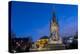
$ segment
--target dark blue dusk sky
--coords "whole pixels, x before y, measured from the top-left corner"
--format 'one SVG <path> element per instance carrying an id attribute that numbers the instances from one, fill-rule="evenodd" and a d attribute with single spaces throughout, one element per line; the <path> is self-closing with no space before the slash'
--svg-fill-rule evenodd
<path id="1" fill-rule="evenodd" d="M 17 38 L 18 37 L 25 37 L 30 36 L 34 39 L 32 40 L 35 41 L 41 37 L 45 35 L 48 36 L 50 35 L 50 29 L 49 31 L 50 27 L 50 23 L 52 16 L 53 11 L 55 11 L 57 20 L 59 25 L 59 35 L 62 37 L 67 36 L 71 36 L 75 34 L 77 32 L 78 28 L 77 29 L 78 25 L 78 13 L 77 15 L 78 11 L 77 13 L 78 9 L 78 6 L 76 5 L 70 5 L 56 4 L 50 4 L 44 3 L 46 4 L 40 3 L 32 3 L 28 2 L 30 3 L 26 2 L 12 2 L 12 4 L 11 9 L 12 7 L 11 12 L 11 30 L 15 32 Z"/>

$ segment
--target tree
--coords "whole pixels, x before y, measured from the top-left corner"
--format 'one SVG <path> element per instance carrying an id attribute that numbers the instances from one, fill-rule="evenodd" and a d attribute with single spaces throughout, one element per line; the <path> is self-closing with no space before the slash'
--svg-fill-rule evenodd
<path id="1" fill-rule="evenodd" d="M 46 36 L 43 36 L 39 39 L 48 39 L 50 37 Z"/>
<path id="2" fill-rule="evenodd" d="M 74 34 L 74 39 L 78 39 L 78 32 L 76 32 L 75 36 Z"/>
<path id="3" fill-rule="evenodd" d="M 15 49 L 14 43 L 16 43 L 14 41 L 16 40 L 14 39 L 16 35 L 13 31 L 9 31 L 9 52 L 13 52 L 11 51 Z"/>

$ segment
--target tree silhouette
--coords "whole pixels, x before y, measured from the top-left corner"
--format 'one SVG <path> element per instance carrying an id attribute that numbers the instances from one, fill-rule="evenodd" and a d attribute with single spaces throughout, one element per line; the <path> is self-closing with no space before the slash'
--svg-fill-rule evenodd
<path id="1" fill-rule="evenodd" d="M 9 31 L 9 52 L 12 52 L 13 49 L 15 49 L 14 43 L 15 39 L 13 39 L 17 36 L 16 35 L 13 31 Z"/>
<path id="2" fill-rule="evenodd" d="M 50 37 L 46 36 L 43 36 L 39 39 L 48 39 Z"/>

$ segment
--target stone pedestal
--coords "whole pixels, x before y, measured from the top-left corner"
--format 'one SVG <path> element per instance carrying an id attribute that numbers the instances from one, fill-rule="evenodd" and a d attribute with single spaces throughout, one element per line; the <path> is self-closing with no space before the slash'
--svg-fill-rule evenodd
<path id="1" fill-rule="evenodd" d="M 38 48 L 30 49 L 31 52 L 38 51 L 46 51 L 59 50 L 64 50 L 65 49 L 65 45 L 63 44 L 49 44 L 47 45 L 43 48 Z"/>
<path id="2" fill-rule="evenodd" d="M 64 50 L 65 49 L 65 45 L 63 44 L 48 44 L 47 46 L 48 50 Z"/>
<path id="3" fill-rule="evenodd" d="M 59 40 L 53 40 L 50 38 L 48 42 L 48 44 L 62 44 L 62 39 L 60 37 Z"/>
<path id="4" fill-rule="evenodd" d="M 64 50 L 65 49 L 65 45 L 62 43 L 62 39 L 60 37 L 58 41 L 57 39 L 56 41 L 51 39 L 50 38 L 46 47 L 49 49 L 47 50 Z"/>

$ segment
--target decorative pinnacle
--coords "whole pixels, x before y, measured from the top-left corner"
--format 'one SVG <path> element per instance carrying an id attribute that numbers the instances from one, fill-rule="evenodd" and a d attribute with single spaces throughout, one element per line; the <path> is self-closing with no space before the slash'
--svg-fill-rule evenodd
<path id="1" fill-rule="evenodd" d="M 53 22 L 56 22 L 56 17 L 55 12 L 53 12 L 52 19 Z"/>

